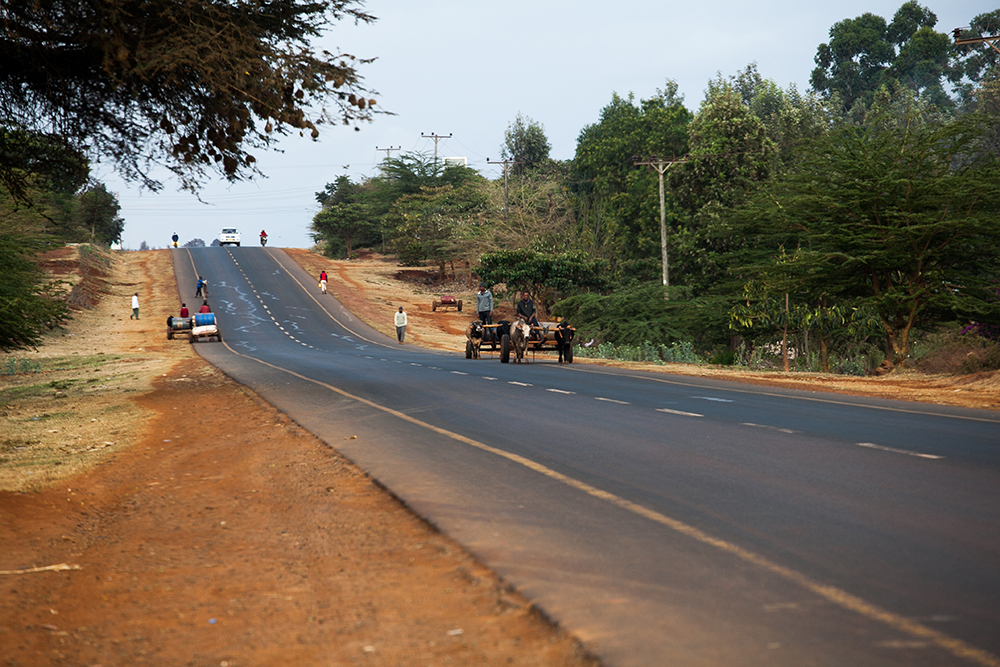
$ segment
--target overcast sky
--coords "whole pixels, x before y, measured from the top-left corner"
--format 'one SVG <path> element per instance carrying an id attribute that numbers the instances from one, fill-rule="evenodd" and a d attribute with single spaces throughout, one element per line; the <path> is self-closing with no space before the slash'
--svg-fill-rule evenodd
<path id="1" fill-rule="evenodd" d="M 260 229 L 267 229 L 272 246 L 310 247 L 309 224 L 318 207 L 314 194 L 343 173 L 355 180 L 374 175 L 387 147 L 432 154 L 435 142 L 421 135 L 452 135 L 437 144 L 440 157 L 461 156 L 490 179 L 500 176 L 500 167 L 485 162 L 499 159 L 505 130 L 519 112 L 544 126 L 555 159 L 572 159 L 581 128 L 596 121 L 614 93 L 648 99 L 670 79 L 676 80 L 687 107 L 696 112 L 708 81 L 719 73 L 727 77 L 756 61 L 760 74 L 786 88 L 791 84 L 807 92 L 818 44 L 827 41 L 832 24 L 870 12 L 890 20 L 904 0 L 791 0 L 747 2 L 743 0 L 619 0 L 613 3 L 590 0 L 511 0 L 489 3 L 478 0 L 367 0 L 365 9 L 380 19 L 372 25 L 337 24 L 318 47 L 378 60 L 361 68 L 367 86 L 377 91 L 378 107 L 395 113 L 359 127 L 326 126 L 317 142 L 291 135 L 278 142 L 284 153 L 254 153 L 266 178 L 232 186 L 221 180 L 204 187 L 201 204 L 167 177 L 164 190 L 157 195 L 122 182 L 106 165 L 94 165 L 94 174 L 118 194 L 125 223 L 123 247 L 136 250 L 144 240 L 151 247 L 166 247 L 175 230 L 183 243 L 197 237 L 210 244 L 223 226 L 239 227 L 247 244 L 256 244 Z M 940 32 L 967 25 L 974 16 L 996 9 L 996 0 L 931 0 L 922 3 L 936 13 Z"/>

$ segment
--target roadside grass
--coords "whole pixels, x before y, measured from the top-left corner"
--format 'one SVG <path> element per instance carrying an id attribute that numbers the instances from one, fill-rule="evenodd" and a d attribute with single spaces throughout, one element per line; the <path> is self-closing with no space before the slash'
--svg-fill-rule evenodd
<path id="1" fill-rule="evenodd" d="M 136 392 L 148 390 L 150 358 L 148 354 L 125 355 L 97 353 L 92 355 L 41 357 L 26 362 L 10 357 L 0 360 L 0 369 L 16 369 L 14 373 L 0 373 L 0 467 L 0 490 L 19 492 L 34 491 L 83 472 L 111 453 L 129 444 L 128 429 L 105 426 L 106 421 L 122 425 L 145 419 L 146 413 L 133 402 Z"/>

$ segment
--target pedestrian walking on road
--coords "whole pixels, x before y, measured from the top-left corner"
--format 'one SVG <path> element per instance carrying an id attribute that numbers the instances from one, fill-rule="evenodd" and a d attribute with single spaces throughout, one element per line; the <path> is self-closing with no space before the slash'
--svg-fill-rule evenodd
<path id="1" fill-rule="evenodd" d="M 399 344 L 403 344 L 404 342 L 406 328 L 408 321 L 407 315 L 401 305 L 395 315 L 395 325 Z"/>
<path id="2" fill-rule="evenodd" d="M 322 294 L 327 294 L 327 282 L 328 278 L 327 273 L 325 270 L 321 272 L 319 280 L 319 286 Z"/>
<path id="3" fill-rule="evenodd" d="M 134 293 L 131 300 L 132 311 L 132 315 L 130 315 L 130 320 L 132 319 L 139 320 L 139 302 L 138 293 Z"/>

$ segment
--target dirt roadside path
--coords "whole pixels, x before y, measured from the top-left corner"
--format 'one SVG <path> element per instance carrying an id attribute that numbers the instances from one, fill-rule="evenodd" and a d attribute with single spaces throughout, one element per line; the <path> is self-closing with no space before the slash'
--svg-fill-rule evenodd
<path id="1" fill-rule="evenodd" d="M 576 640 L 554 627 L 459 546 L 419 519 L 336 452 L 199 358 L 185 340 L 166 341 L 164 321 L 177 307 L 169 250 L 119 254 L 102 303 L 77 315 L 69 327 L 35 353 L 12 355 L 53 369 L 2 378 L 4 434 L 0 439 L 0 482 L 7 491 L 0 492 L 0 653 L 6 665 L 505 665 L 596 665 Z M 130 321 L 129 297 L 139 291 L 141 320 Z M 61 564 L 74 569 L 32 571 Z"/>
<path id="2" fill-rule="evenodd" d="M 3 432 L 0 443 L 0 655 L 11 665 L 569 665 L 596 665 L 575 639 L 552 627 L 523 600 L 454 543 L 417 518 L 342 457 L 267 404 L 202 361 L 185 339 L 166 341 L 164 320 L 177 309 L 170 251 L 118 253 L 99 305 L 83 312 L 37 352 L 9 355 L 7 361 L 39 363 L 42 371 L 1 377 Z M 407 342 L 463 353 L 462 333 L 473 308 L 432 312 L 431 300 L 445 290 L 473 304 L 462 282 L 440 288 L 396 280 L 399 268 L 378 260 L 336 262 L 294 249 L 288 253 L 315 276 L 324 268 L 332 275 L 331 292 L 358 316 L 392 337 L 392 312 L 401 304 L 410 315 Z M 916 375 L 875 379 L 732 372 L 709 368 L 677 366 L 653 369 L 723 377 L 741 381 L 1000 409 L 1000 387 L 997 374 L 963 377 Z M 130 321 L 129 296 L 139 291 L 142 320 Z M 31 571 L 61 563 L 77 569 Z"/>

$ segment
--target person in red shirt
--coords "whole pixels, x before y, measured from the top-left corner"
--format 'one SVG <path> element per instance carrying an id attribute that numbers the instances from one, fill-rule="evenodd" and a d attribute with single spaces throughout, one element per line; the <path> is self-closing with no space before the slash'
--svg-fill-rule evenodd
<path id="1" fill-rule="evenodd" d="M 182 304 L 179 315 L 182 318 L 188 318 L 190 315 L 188 308 L 187 308 L 185 303 L 182 303 Z"/>
<path id="2" fill-rule="evenodd" d="M 207 302 L 207 300 L 205 300 L 199 310 L 199 313 L 208 313 L 212 312 Z"/>

